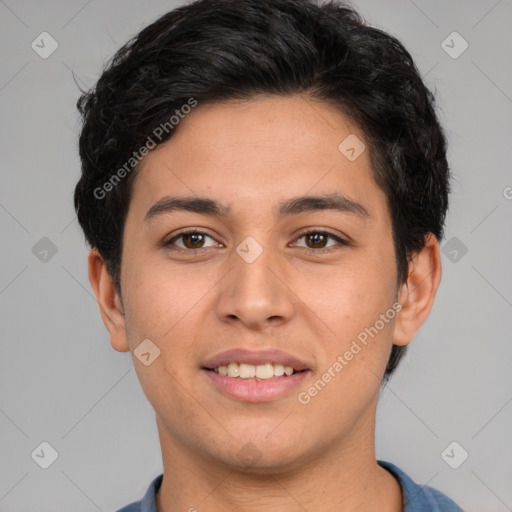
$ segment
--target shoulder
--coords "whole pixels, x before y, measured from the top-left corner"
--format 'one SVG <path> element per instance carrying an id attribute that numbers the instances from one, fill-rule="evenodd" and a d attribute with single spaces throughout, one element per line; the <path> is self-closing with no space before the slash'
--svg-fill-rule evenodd
<path id="1" fill-rule="evenodd" d="M 159 488 L 161 484 L 163 477 L 163 473 L 154 479 L 150 484 L 145 494 L 141 500 L 130 504 L 125 506 L 116 512 L 157 512 L 156 503 L 156 495 Z"/>
<path id="2" fill-rule="evenodd" d="M 402 489 L 404 500 L 404 512 L 462 512 L 462 509 L 452 500 L 444 494 L 434 488 L 417 484 L 402 470 L 392 463 L 378 460 L 380 466 L 392 473 L 399 482 Z"/>
<path id="3" fill-rule="evenodd" d="M 404 496 L 404 512 L 462 512 L 462 510 L 455 502 L 439 491 L 428 486 L 422 486 L 416 483 L 402 470 L 393 464 L 385 461 L 378 461 L 379 465 L 392 473 L 399 482 Z M 163 475 L 160 475 L 152 481 L 143 497 L 140 501 L 131 503 L 116 512 L 157 512 L 156 505 L 156 494 L 162 482 Z"/>

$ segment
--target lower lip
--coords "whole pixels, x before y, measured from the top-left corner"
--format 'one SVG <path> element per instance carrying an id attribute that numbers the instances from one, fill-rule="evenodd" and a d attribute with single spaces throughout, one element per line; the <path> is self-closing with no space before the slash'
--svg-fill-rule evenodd
<path id="1" fill-rule="evenodd" d="M 202 369 L 201 371 L 208 377 L 215 387 L 224 394 L 241 401 L 250 402 L 266 402 L 279 399 L 289 394 L 291 390 L 299 386 L 309 373 L 309 370 L 298 372 L 286 377 L 274 377 L 270 379 L 259 380 L 235 378 L 224 376 L 212 371 Z"/>

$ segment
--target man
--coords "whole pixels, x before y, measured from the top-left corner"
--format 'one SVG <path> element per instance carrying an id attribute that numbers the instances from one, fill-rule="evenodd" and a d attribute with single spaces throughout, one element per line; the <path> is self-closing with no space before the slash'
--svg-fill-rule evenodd
<path id="1" fill-rule="evenodd" d="M 365 25 L 355 12 L 339 2 L 317 4 L 307 0 L 200 0 L 176 9 L 161 17 L 118 51 L 93 90 L 83 95 L 78 104 L 84 123 L 80 139 L 82 176 L 75 190 L 75 207 L 89 246 L 89 277 L 114 349 L 130 352 L 143 390 L 155 410 L 165 472 L 154 479 L 142 501 L 125 507 L 122 512 L 227 511 L 457 511 L 457 505 L 438 491 L 418 485 L 394 464 L 376 460 L 374 443 L 377 396 L 431 309 L 441 277 L 440 246 L 448 200 L 449 180 L 445 138 L 435 114 L 433 95 L 426 89 L 409 54 L 395 38 Z"/>

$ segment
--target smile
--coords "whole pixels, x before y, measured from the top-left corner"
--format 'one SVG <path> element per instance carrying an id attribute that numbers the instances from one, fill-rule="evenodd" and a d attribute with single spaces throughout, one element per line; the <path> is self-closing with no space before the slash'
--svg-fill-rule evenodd
<path id="1" fill-rule="evenodd" d="M 281 364 L 267 363 L 255 365 L 247 363 L 237 363 L 233 362 L 226 365 L 221 365 L 216 368 L 212 369 L 215 373 L 233 378 L 248 379 L 257 379 L 264 380 L 276 377 L 289 376 L 295 373 L 295 371 L 292 367 Z"/>

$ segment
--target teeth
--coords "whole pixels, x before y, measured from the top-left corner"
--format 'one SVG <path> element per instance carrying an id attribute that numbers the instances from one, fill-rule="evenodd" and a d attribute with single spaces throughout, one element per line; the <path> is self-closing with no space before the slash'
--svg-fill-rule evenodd
<path id="1" fill-rule="evenodd" d="M 243 363 L 230 363 L 227 365 L 223 365 L 213 370 L 221 375 L 234 378 L 251 379 L 255 378 L 260 379 L 269 379 L 275 377 L 280 377 L 284 375 L 289 376 L 293 374 L 294 372 L 293 368 L 279 364 L 268 363 L 259 365 L 254 365 Z"/>
<path id="2" fill-rule="evenodd" d="M 276 376 L 280 376 L 284 375 L 285 371 L 285 367 L 283 365 L 279 364 L 274 364 L 274 375 Z"/>
<path id="3" fill-rule="evenodd" d="M 274 371 L 273 364 L 268 363 L 268 364 L 259 365 L 255 367 L 256 373 L 256 377 L 260 379 L 268 379 L 273 377 L 274 375 Z"/>
<path id="4" fill-rule="evenodd" d="M 254 365 L 244 364 L 240 364 L 239 367 L 239 374 L 240 378 L 246 379 L 249 378 L 253 378 L 255 377 L 257 373 L 257 369 Z"/>
<path id="5" fill-rule="evenodd" d="M 239 365 L 236 363 L 230 363 L 227 368 L 227 373 L 229 377 L 239 377 Z"/>

